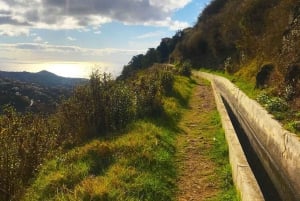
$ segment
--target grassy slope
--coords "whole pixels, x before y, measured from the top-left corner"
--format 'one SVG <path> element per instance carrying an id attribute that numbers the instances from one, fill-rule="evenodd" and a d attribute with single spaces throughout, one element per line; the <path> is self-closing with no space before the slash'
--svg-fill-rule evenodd
<path id="1" fill-rule="evenodd" d="M 195 85 L 194 81 L 181 77 L 176 77 L 173 96 L 164 98 L 164 105 L 165 113 L 164 117 L 154 120 L 141 120 L 132 124 L 122 133 L 106 139 L 95 139 L 85 145 L 78 147 L 59 157 L 50 161 L 44 165 L 30 187 L 27 190 L 25 195 L 22 200 L 110 200 L 175 200 L 177 188 L 176 182 L 177 176 L 176 155 L 176 140 L 178 131 L 177 124 L 186 110 L 189 98 Z M 216 133 L 217 143 L 215 143 L 213 149 L 208 151 L 210 158 L 214 160 L 217 166 L 217 175 L 214 179 L 219 180 L 220 187 L 219 192 L 215 200 L 227 198 L 229 200 L 235 197 L 234 189 L 231 182 L 230 173 L 224 136 L 221 127 L 217 111 L 213 111 L 208 117 L 202 117 L 205 126 L 209 125 L 216 128 L 206 134 L 211 136 L 212 132 Z"/>
<path id="2" fill-rule="evenodd" d="M 176 188 L 176 169 L 174 161 L 176 131 L 175 126 L 182 112 L 183 105 L 189 98 L 193 84 L 189 79 L 181 77 L 177 77 L 175 83 L 174 97 L 168 97 L 164 99 L 165 116 L 157 120 L 141 120 L 130 125 L 124 133 L 115 136 L 107 139 L 96 139 L 61 156 L 51 161 L 44 165 L 33 184 L 29 187 L 23 200 L 133 200 L 173 200 Z"/>

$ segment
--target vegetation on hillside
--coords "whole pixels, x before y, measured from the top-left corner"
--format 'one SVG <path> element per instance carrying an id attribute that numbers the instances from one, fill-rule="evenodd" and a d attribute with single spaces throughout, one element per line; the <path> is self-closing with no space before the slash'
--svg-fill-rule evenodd
<path id="1" fill-rule="evenodd" d="M 82 144 L 92 139 L 107 136 L 125 129 L 129 124 L 135 120 L 168 115 L 164 108 L 165 101 L 163 97 L 171 95 L 173 88 L 174 77 L 177 68 L 173 68 L 156 65 L 135 76 L 123 81 L 112 80 L 111 76 L 96 72 L 92 74 L 89 83 L 78 87 L 70 98 L 62 103 L 54 114 L 48 116 L 44 116 L 30 113 L 22 114 L 17 112 L 11 107 L 4 107 L 0 119 L 0 146 L 0 200 L 17 200 L 22 193 L 24 189 L 29 183 L 29 179 L 40 169 L 40 165 L 45 161 L 71 148 Z"/>
<path id="2" fill-rule="evenodd" d="M 42 71 L 37 73 L 21 72 L 8 72 L 0 71 L 0 105 L 11 105 L 19 112 L 25 112 L 44 113 L 53 113 L 56 109 L 58 104 L 62 102 L 62 100 L 67 98 L 71 96 L 73 88 L 77 85 L 87 83 L 88 79 L 72 78 L 67 78 L 61 77 L 47 71 Z"/>
<path id="3" fill-rule="evenodd" d="M 178 32 L 171 41 L 176 43 L 174 48 L 169 49 L 169 57 L 167 61 L 173 64 L 180 64 L 188 62 L 194 67 L 221 71 L 234 76 L 238 80 L 243 80 L 249 83 L 255 88 L 261 90 L 269 96 L 279 100 L 283 100 L 289 106 L 281 108 L 286 110 L 276 115 L 286 124 L 292 125 L 292 131 L 300 130 L 300 120 L 299 116 L 300 102 L 300 49 L 298 48 L 300 44 L 300 4 L 298 0 L 213 0 L 203 11 L 199 16 L 196 24 L 192 27 Z M 135 72 L 135 66 L 139 66 L 136 69 L 148 67 L 142 62 L 134 62 L 141 61 L 146 58 L 150 59 L 149 54 L 157 52 L 158 48 L 137 57 L 133 57 L 132 61 L 125 67 L 121 77 L 125 77 L 130 74 Z M 158 59 L 153 59 L 152 62 L 158 62 Z"/>
<path id="4" fill-rule="evenodd" d="M 223 71 L 234 76 L 231 80 L 239 82 L 240 78 L 248 83 L 245 88 L 264 89 L 264 93 L 256 95 L 260 102 L 275 113 L 278 120 L 287 115 L 294 120 L 287 124 L 294 129 L 299 128 L 300 84 L 300 5 L 298 0 L 213 0 L 209 6 L 201 13 L 195 26 L 178 32 L 171 38 L 163 38 L 158 48 L 150 48 L 146 54 L 134 56 L 124 68 L 119 78 L 114 81 L 109 74 L 94 73 L 87 84 L 76 88 L 72 96 L 59 106 L 56 112 L 48 116 L 29 113 L 21 114 L 11 107 L 6 106 L 1 109 L 0 124 L 0 200 L 43 200 L 47 199 L 70 200 L 112 199 L 119 200 L 156 200 L 160 198 L 170 201 L 174 188 L 175 168 L 171 165 L 174 152 L 172 131 L 180 116 L 180 108 L 186 104 L 190 90 L 180 88 L 190 84 L 187 78 L 177 77 L 177 75 L 189 76 L 191 66 L 202 67 Z M 155 63 L 171 63 L 175 65 L 160 65 Z M 37 180 L 29 180 L 35 176 Z"/>
<path id="5" fill-rule="evenodd" d="M 182 31 L 178 31 L 172 38 L 163 38 L 161 41 L 160 45 L 156 48 L 149 48 L 147 52 L 144 54 L 140 54 L 132 57 L 131 61 L 126 65 L 124 66 L 121 74 L 118 79 L 125 79 L 140 70 L 151 67 L 153 64 L 158 63 L 169 63 L 169 59 L 170 55 L 173 51 L 176 45 L 180 40 L 183 34 L 183 32 Z"/>
<path id="6" fill-rule="evenodd" d="M 193 66 L 203 67 L 217 70 L 221 70 L 239 77 L 255 84 L 257 88 L 263 89 L 267 87 L 269 95 L 278 96 L 286 100 L 294 111 L 300 110 L 300 66 L 299 62 L 300 56 L 299 46 L 300 42 L 300 5 L 298 0 L 256 0 L 252 1 L 244 0 L 214 0 L 204 10 L 199 16 L 198 21 L 193 28 L 185 32 L 171 55 L 171 60 L 179 61 L 190 60 Z"/>
<path id="7" fill-rule="evenodd" d="M 54 87 L 71 88 L 71 89 L 75 86 L 79 84 L 85 83 L 89 80 L 82 78 L 74 78 L 62 77 L 50 72 L 49 72 L 45 70 L 35 73 L 27 72 L 26 71 L 20 72 L 12 72 L 0 71 L 0 77 L 2 78 L 14 80 L 21 82 L 30 84 L 33 83 L 40 86 L 45 87 Z"/>
<path id="8" fill-rule="evenodd" d="M 132 125 L 121 135 L 106 139 L 94 140 L 82 146 L 76 148 L 65 154 L 61 155 L 55 159 L 48 162 L 44 165 L 33 184 L 27 191 L 24 200 L 32 201 L 35 200 L 171 200 L 175 183 L 174 181 L 175 171 L 173 164 L 172 155 L 174 152 L 173 142 L 175 137 L 169 131 L 147 121 L 138 121 Z"/>

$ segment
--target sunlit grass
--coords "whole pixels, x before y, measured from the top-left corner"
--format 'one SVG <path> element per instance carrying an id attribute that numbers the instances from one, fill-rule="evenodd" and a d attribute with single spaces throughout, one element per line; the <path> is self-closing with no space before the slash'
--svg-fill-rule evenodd
<path id="1" fill-rule="evenodd" d="M 217 194 L 205 200 L 214 201 L 238 201 L 239 199 L 233 182 L 231 168 L 229 161 L 228 145 L 225 138 L 225 134 L 222 126 L 219 114 L 216 107 L 212 107 L 210 110 L 206 111 L 196 112 L 193 109 L 192 111 L 188 108 L 183 118 L 183 125 L 188 125 L 188 122 L 195 122 L 195 113 L 197 116 L 197 122 L 199 122 L 196 127 L 190 128 L 185 128 L 189 134 L 187 134 L 195 137 L 193 138 L 199 138 L 199 137 L 203 140 L 197 145 L 205 157 L 212 161 L 211 167 L 216 174 L 211 175 L 210 181 L 215 184 Z M 190 145 L 185 141 L 185 137 L 179 138 L 178 145 L 184 147 Z M 206 80 L 202 80 L 197 84 L 204 85 L 210 87 L 211 83 Z M 180 158 L 184 157 L 181 152 L 177 155 Z M 197 104 L 193 100 L 191 104 Z M 199 101 L 208 101 L 200 99 Z M 207 96 L 211 96 L 208 93 Z M 206 146 L 209 144 L 211 146 Z M 183 164 L 179 164 L 180 166 Z"/>
<path id="2" fill-rule="evenodd" d="M 64 199 L 71 200 L 153 200 L 171 200 L 175 186 L 175 181 L 176 171 L 173 165 L 173 156 L 175 152 L 174 143 L 175 134 L 150 122 L 144 121 L 140 121 L 131 125 L 127 132 L 110 140 L 95 140 L 81 147 L 75 149 L 47 163 L 43 168 L 34 183 L 28 190 L 24 200 L 60 200 Z"/>
<path id="3" fill-rule="evenodd" d="M 152 119 L 137 121 L 131 124 L 121 133 L 105 138 L 95 139 L 60 156 L 48 162 L 42 167 L 33 183 L 27 190 L 23 200 L 31 201 L 38 200 L 130 200 L 134 201 L 147 200 L 174 200 L 175 198 L 177 169 L 174 161 L 176 149 L 175 145 L 176 135 L 176 131 L 174 122 L 178 121 L 184 107 L 181 103 L 186 103 L 192 91 L 193 83 L 189 78 L 176 77 L 174 91 L 175 97 L 165 97 L 163 106 L 165 113 L 161 119 L 152 120 Z"/>
<path id="4" fill-rule="evenodd" d="M 208 154 L 211 158 L 217 165 L 216 167 L 217 173 L 217 178 L 212 178 L 213 180 L 217 180 L 221 181 L 221 189 L 222 189 L 219 193 L 215 198 L 209 199 L 211 201 L 220 201 L 218 200 L 227 201 L 236 201 L 240 200 L 237 195 L 237 193 L 233 183 L 231 168 L 229 161 L 228 146 L 225 137 L 225 135 L 218 112 L 215 110 L 208 114 L 206 119 L 203 124 L 208 123 L 208 125 L 212 126 L 212 129 L 207 130 L 207 135 L 214 136 L 212 150 Z"/>
<path id="5" fill-rule="evenodd" d="M 207 69 L 201 69 L 201 71 L 210 73 L 221 76 L 226 78 L 236 85 L 237 86 L 246 94 L 251 98 L 255 99 L 257 97 L 261 90 L 257 89 L 255 86 L 255 82 L 252 80 L 247 80 L 243 77 L 226 73 L 222 71 L 215 71 Z"/>
<path id="6" fill-rule="evenodd" d="M 176 77 L 173 96 L 165 97 L 163 101 L 164 115 L 158 119 L 144 119 L 136 121 L 127 126 L 127 128 L 120 133 L 107 137 L 92 140 L 87 143 L 72 150 L 46 163 L 40 170 L 38 175 L 27 190 L 25 195 L 22 200 L 28 201 L 41 200 L 126 200 L 134 201 L 151 200 L 176 200 L 176 195 L 177 187 L 176 180 L 178 175 L 176 161 L 176 142 L 178 130 L 177 124 L 188 107 L 188 99 L 190 98 L 195 82 L 188 78 L 180 77 Z M 206 134 L 210 137 L 215 136 L 216 140 L 211 151 L 207 152 L 208 156 L 218 165 L 217 172 L 217 177 L 211 179 L 221 181 L 222 190 L 214 200 L 235 200 L 236 192 L 232 186 L 231 171 L 228 161 L 228 153 L 223 131 L 221 125 L 217 112 L 213 111 L 207 115 L 200 117 L 204 127 L 208 127 Z"/>

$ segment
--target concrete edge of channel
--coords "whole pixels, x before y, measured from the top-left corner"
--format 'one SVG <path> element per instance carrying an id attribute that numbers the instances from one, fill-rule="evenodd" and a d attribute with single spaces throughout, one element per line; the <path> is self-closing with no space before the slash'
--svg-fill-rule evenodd
<path id="1" fill-rule="evenodd" d="M 202 72 L 198 72 L 194 74 L 197 75 L 204 79 L 208 79 L 211 83 L 218 111 L 221 117 L 222 124 L 223 130 L 224 128 L 225 135 L 229 150 L 229 156 L 232 172 L 233 180 L 237 190 L 241 197 L 242 201 L 263 201 L 264 199 L 263 195 L 253 173 L 248 163 L 245 155 L 242 148 L 234 129 L 220 94 L 217 90 L 215 85 L 213 81 L 213 76 Z"/>
<path id="2" fill-rule="evenodd" d="M 290 201 L 300 201 L 300 140 L 299 136 L 284 129 L 282 125 L 258 103 L 254 100 L 250 98 L 229 80 L 223 77 L 203 72 L 198 72 L 205 78 L 210 79 L 214 83 L 215 87 L 222 97 L 226 100 L 245 131 L 251 145 L 255 151 L 268 175 L 283 200 Z"/>

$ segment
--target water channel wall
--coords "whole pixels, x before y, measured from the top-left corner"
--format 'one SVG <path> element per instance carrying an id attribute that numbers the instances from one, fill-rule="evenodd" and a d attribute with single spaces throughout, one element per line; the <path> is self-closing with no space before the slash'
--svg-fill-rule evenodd
<path id="1" fill-rule="evenodd" d="M 282 128 L 281 124 L 272 118 L 274 117 L 255 101 L 248 97 L 232 83 L 228 79 L 207 73 L 201 72 L 196 72 L 195 74 L 211 81 L 214 89 L 218 93 L 224 98 L 231 108 L 243 128 L 246 132 L 248 138 L 251 144 L 258 156 L 271 179 L 282 198 L 287 201 L 300 201 L 300 140 L 296 135 Z M 234 177 L 239 174 L 240 170 L 235 170 L 233 166 L 233 173 Z M 236 185 L 240 182 L 244 182 L 242 179 L 234 179 Z M 243 195 L 243 189 L 237 186 Z"/>

